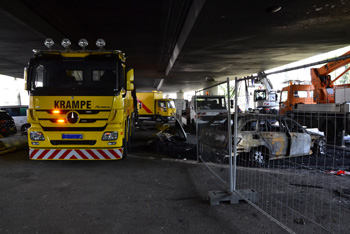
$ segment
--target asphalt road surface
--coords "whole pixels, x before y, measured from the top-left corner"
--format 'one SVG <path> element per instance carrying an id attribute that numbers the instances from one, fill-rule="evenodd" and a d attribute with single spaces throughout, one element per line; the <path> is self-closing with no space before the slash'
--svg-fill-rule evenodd
<path id="1" fill-rule="evenodd" d="M 194 160 L 178 160 L 154 152 L 147 144 L 154 132 L 147 130 L 136 132 L 132 148 L 126 160 L 112 161 L 33 161 L 29 160 L 27 150 L 13 152 L 0 155 L 0 233 L 142 233 L 287 233 L 283 229 L 243 201 L 235 205 L 225 203 L 215 206 L 210 205 L 207 197 L 208 191 L 225 189 L 226 187 L 214 177 L 203 164 L 198 163 Z"/>

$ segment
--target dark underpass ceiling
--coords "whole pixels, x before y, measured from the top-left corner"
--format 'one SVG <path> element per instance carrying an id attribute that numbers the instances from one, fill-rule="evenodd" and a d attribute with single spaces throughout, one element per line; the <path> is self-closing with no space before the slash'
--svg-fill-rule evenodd
<path id="1" fill-rule="evenodd" d="M 66 37 L 76 44 L 81 38 L 85 38 L 90 42 L 89 49 L 96 49 L 94 44 L 97 38 L 103 38 L 107 43 L 106 49 L 120 49 L 128 55 L 127 65 L 135 69 L 135 83 L 139 91 L 150 91 L 158 88 L 164 92 L 187 91 L 202 88 L 206 76 L 218 80 L 228 77 L 242 77 L 346 46 L 350 45 L 350 4 L 348 0 L 287 1 L 267 0 L 263 1 L 229 0 L 175 0 L 93 1 L 68 1 L 64 0 L 48 1 L 33 0 L 29 1 L 10 0 L 0 2 L 0 74 L 22 77 L 23 70 L 32 54 L 32 49 L 44 49 L 43 42 L 45 38 L 52 37 L 56 43 L 56 49 L 60 49 L 60 41 Z"/>

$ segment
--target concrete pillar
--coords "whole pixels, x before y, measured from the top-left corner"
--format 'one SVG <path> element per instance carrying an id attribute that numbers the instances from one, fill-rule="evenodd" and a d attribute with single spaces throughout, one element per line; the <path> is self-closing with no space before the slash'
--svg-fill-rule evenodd
<path id="1" fill-rule="evenodd" d="M 184 92 L 181 90 L 176 93 L 177 99 L 184 99 Z"/>
<path id="2" fill-rule="evenodd" d="M 218 83 L 214 78 L 210 77 L 206 77 L 205 80 L 203 88 L 209 87 L 214 85 Z M 204 90 L 203 94 L 206 95 L 206 92 L 209 92 L 209 95 L 218 95 L 218 86 L 215 86 L 209 89 Z"/>

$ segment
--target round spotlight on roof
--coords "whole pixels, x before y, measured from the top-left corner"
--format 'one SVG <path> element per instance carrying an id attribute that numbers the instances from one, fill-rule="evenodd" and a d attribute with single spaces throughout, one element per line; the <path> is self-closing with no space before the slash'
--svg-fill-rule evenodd
<path id="1" fill-rule="evenodd" d="M 84 39 L 80 39 L 78 43 L 79 46 L 84 50 L 87 45 L 88 47 L 88 41 L 87 40 L 83 38 Z"/>
<path id="2" fill-rule="evenodd" d="M 64 48 L 68 49 L 71 44 L 71 41 L 68 39 L 66 38 L 62 40 L 61 44 Z"/>
<path id="3" fill-rule="evenodd" d="M 269 13 L 275 13 L 279 12 L 282 8 L 281 6 L 272 6 L 265 9 L 265 11 Z"/>
<path id="4" fill-rule="evenodd" d="M 100 49 L 104 49 L 103 48 L 106 44 L 104 40 L 100 38 L 100 40 L 99 38 L 96 42 L 96 46 Z"/>
<path id="5" fill-rule="evenodd" d="M 50 38 L 48 38 L 44 41 L 44 45 L 48 48 L 50 49 L 54 44 L 54 41 Z"/>

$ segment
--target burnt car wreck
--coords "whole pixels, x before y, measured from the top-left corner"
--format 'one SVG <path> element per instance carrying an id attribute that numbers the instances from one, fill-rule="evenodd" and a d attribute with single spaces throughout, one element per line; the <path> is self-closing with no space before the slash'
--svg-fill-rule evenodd
<path id="1" fill-rule="evenodd" d="M 320 134 L 314 133 L 308 131 L 295 121 L 287 117 L 263 114 L 238 114 L 237 137 L 237 159 L 241 162 L 249 162 L 249 165 L 256 165 L 263 166 L 270 160 L 294 157 L 315 154 L 324 155 L 326 150 L 326 141 L 324 136 Z M 198 147 L 200 156 L 206 161 L 222 162 L 226 160 L 220 155 L 228 155 L 228 126 L 227 122 L 219 126 L 214 118 L 206 124 L 202 126 L 199 135 Z M 231 124 L 232 134 L 235 127 L 233 123 Z"/>

